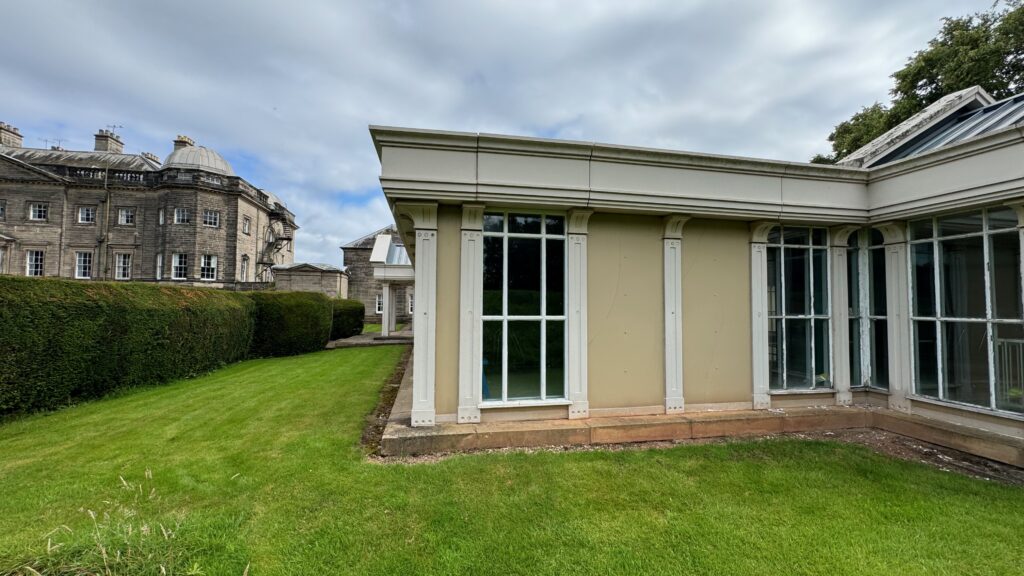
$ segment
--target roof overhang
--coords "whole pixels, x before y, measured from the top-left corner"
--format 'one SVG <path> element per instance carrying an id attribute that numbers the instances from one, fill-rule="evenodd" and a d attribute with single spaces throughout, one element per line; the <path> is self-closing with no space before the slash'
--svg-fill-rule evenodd
<path id="1" fill-rule="evenodd" d="M 400 265 L 374 264 L 373 269 L 373 277 L 377 280 L 393 282 L 412 282 L 415 278 L 414 269 L 412 265 Z"/>

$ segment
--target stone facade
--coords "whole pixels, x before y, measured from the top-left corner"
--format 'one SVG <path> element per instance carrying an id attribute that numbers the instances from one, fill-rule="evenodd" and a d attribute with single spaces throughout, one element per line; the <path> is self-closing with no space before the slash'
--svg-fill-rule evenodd
<path id="1" fill-rule="evenodd" d="M 124 154 L 121 139 L 105 129 L 96 134 L 96 151 L 41 150 L 21 147 L 20 133 L 8 125 L 0 124 L 4 146 L 0 146 L 0 274 L 28 275 L 30 256 L 42 251 L 42 276 L 112 280 L 159 281 L 232 288 L 272 282 L 272 267 L 294 262 L 294 216 L 274 197 L 233 174 L 229 165 L 211 150 L 196 146 L 186 137 L 177 138 L 174 151 L 163 164 L 153 154 Z M 196 149 L 217 161 L 184 164 L 177 160 Z M 183 255 L 185 273 L 180 279 L 173 273 L 177 255 Z M 88 271 L 78 264 L 83 258 L 89 261 Z M 204 256 L 213 265 L 203 269 Z"/>
<path id="2" fill-rule="evenodd" d="M 298 264 L 278 266 L 274 268 L 275 282 L 275 290 L 317 292 L 322 293 L 331 298 L 348 298 L 348 277 L 347 273 L 335 267 L 324 264 L 313 264 L 302 263 Z"/>
<path id="3" fill-rule="evenodd" d="M 378 234 L 390 233 L 395 243 L 402 243 L 397 229 L 393 226 L 389 226 L 342 246 L 343 256 L 349 284 L 349 298 L 357 299 L 363 302 L 366 310 L 365 322 L 380 324 L 383 315 L 376 310 L 377 297 L 383 295 L 382 283 L 374 278 L 372 265 L 369 261 L 375 240 Z M 398 284 L 392 284 L 397 309 L 396 322 L 408 325 L 411 319 L 409 296 L 406 286 Z"/>

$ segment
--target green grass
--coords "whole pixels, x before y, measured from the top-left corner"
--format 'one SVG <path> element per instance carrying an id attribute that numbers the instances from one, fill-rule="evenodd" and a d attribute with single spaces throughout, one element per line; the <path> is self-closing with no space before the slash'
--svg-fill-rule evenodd
<path id="1" fill-rule="evenodd" d="M 363 330 L 362 334 L 373 333 L 382 333 L 382 324 L 364 324 Z M 406 325 L 403 323 L 396 323 L 395 331 L 399 331 L 404 329 Z"/>
<path id="2" fill-rule="evenodd" d="M 366 460 L 358 443 L 364 421 L 403 347 L 377 347 L 325 351 L 297 357 L 242 362 L 201 378 L 136 391 L 52 413 L 27 417 L 0 425 L 0 574 L 30 559 L 42 573 L 75 573 L 69 567 L 104 568 L 97 541 L 106 548 L 111 573 L 157 573 L 160 564 L 177 573 L 248 574 L 828 574 L 1020 574 L 1024 522 L 1024 491 L 879 456 L 859 446 L 790 440 L 683 446 L 660 450 L 467 454 L 431 464 L 378 464 Z"/>

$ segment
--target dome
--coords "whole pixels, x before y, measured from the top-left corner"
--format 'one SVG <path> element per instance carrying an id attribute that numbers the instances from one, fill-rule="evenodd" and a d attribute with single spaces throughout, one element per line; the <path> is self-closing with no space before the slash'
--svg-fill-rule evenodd
<path id="1" fill-rule="evenodd" d="M 184 146 L 174 150 L 165 160 L 162 168 L 178 168 L 207 171 L 227 176 L 235 176 L 233 170 L 228 162 L 214 150 L 201 146 Z"/>

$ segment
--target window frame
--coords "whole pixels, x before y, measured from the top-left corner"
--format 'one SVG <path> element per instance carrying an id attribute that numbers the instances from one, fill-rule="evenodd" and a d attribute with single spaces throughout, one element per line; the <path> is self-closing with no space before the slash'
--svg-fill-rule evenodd
<path id="1" fill-rule="evenodd" d="M 202 226 L 210 228 L 220 228 L 221 216 L 220 211 L 209 209 L 204 209 L 202 216 Z"/>
<path id="2" fill-rule="evenodd" d="M 252 219 L 248 216 L 243 216 L 242 225 L 242 233 L 246 235 L 251 235 L 251 225 Z"/>
<path id="3" fill-rule="evenodd" d="M 132 254 L 129 252 L 115 252 L 114 256 L 115 264 L 115 280 L 132 280 Z M 126 263 L 121 262 L 126 258 Z M 122 271 L 126 271 L 123 275 Z"/>
<path id="4" fill-rule="evenodd" d="M 857 354 L 861 378 L 859 382 L 851 382 L 851 388 L 885 391 L 889 391 L 888 374 L 885 375 L 886 385 L 879 385 L 876 376 L 875 356 L 872 352 L 876 345 L 873 329 L 878 321 L 885 322 L 886 332 L 888 328 L 888 310 L 883 314 L 874 314 L 873 295 L 873 259 L 876 253 L 882 253 L 884 273 L 885 243 L 881 232 L 874 228 L 869 227 L 860 229 L 851 234 L 847 247 L 847 259 L 855 252 L 857 260 L 857 290 L 858 300 L 855 304 L 848 301 L 848 320 L 856 320 L 859 348 Z M 886 296 L 887 279 L 884 275 L 882 280 L 883 292 Z M 888 332 L 884 351 L 888 366 Z M 878 234 L 879 241 L 875 243 L 872 236 Z"/>
<path id="5" fill-rule="evenodd" d="M 206 282 L 215 282 L 218 278 L 218 258 L 216 255 L 206 254 L 200 255 L 200 280 Z"/>
<path id="6" fill-rule="evenodd" d="M 48 222 L 49 210 L 49 202 L 33 201 L 28 202 L 28 220 L 31 222 Z M 37 208 L 42 212 L 42 216 L 36 218 Z"/>
<path id="7" fill-rule="evenodd" d="M 97 207 L 93 205 L 78 206 L 76 223 L 83 225 L 95 225 L 97 216 Z M 85 215 L 89 215 L 88 219 Z"/>
<path id="8" fill-rule="evenodd" d="M 414 298 L 413 294 L 407 294 L 408 310 L 408 314 L 410 315 L 414 314 Z"/>
<path id="9" fill-rule="evenodd" d="M 191 224 L 191 217 L 189 209 L 184 207 L 174 207 L 173 223 L 176 225 L 186 225 Z"/>
<path id="10" fill-rule="evenodd" d="M 93 267 L 94 255 L 93 251 L 75 251 L 75 261 L 74 278 L 81 280 L 88 280 L 93 278 Z M 85 273 L 81 272 L 85 268 Z"/>
<path id="11" fill-rule="evenodd" d="M 155 280 L 160 281 L 163 279 L 164 254 L 161 252 L 155 255 L 155 272 L 154 276 Z"/>
<path id="12" fill-rule="evenodd" d="M 41 277 L 45 276 L 45 251 L 40 249 L 29 249 L 25 251 L 25 273 L 26 277 Z M 33 259 L 33 255 L 38 255 L 38 259 Z M 33 272 L 38 266 L 38 273 L 33 273 Z"/>
<path id="13" fill-rule="evenodd" d="M 383 293 L 377 293 L 375 297 L 375 314 L 379 315 L 383 314 Z"/>
<path id="14" fill-rule="evenodd" d="M 172 253 L 171 266 L 171 280 L 180 281 L 188 279 L 188 267 L 189 265 L 187 253 Z M 184 275 L 179 276 L 177 273 L 179 268 L 184 269 Z"/>
<path id="15" fill-rule="evenodd" d="M 136 207 L 127 206 L 117 207 L 118 214 L 117 215 L 117 226 L 136 226 Z"/>
<path id="16" fill-rule="evenodd" d="M 7 207 L 7 199 L 0 199 L 0 222 L 6 221 Z"/>
<path id="17" fill-rule="evenodd" d="M 248 274 L 249 264 L 250 260 L 248 255 L 243 255 L 240 261 L 240 274 L 239 274 L 241 282 L 248 282 Z"/>

